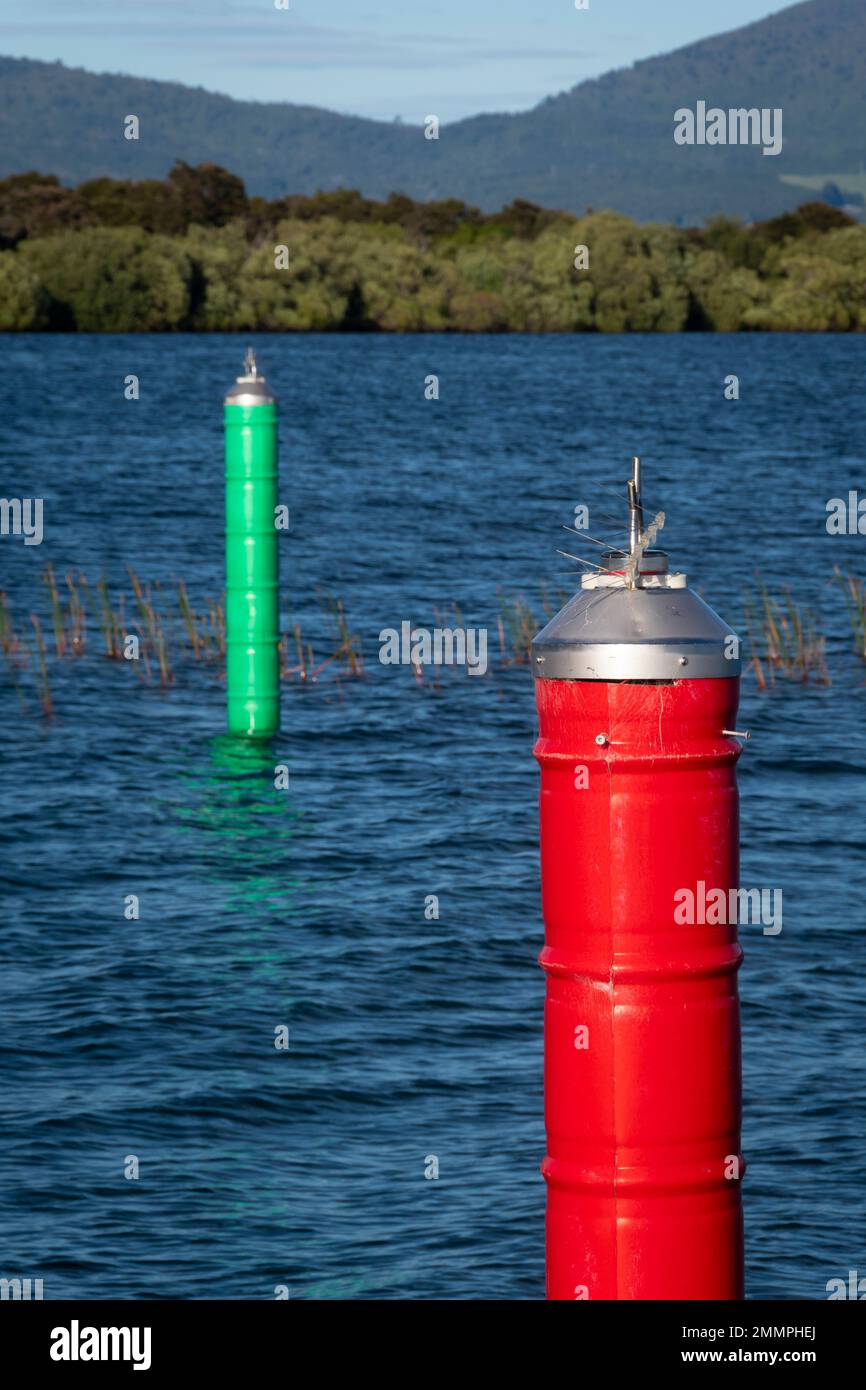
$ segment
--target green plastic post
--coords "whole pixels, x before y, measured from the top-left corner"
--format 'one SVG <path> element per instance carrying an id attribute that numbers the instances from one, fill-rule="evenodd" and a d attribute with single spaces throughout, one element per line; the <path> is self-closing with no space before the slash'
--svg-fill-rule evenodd
<path id="1" fill-rule="evenodd" d="M 252 350 L 247 353 L 245 373 L 225 397 L 226 607 L 226 660 L 228 732 L 250 737 L 266 737 L 279 729 L 279 560 L 276 521 L 278 475 L 277 402 L 257 370 Z"/>

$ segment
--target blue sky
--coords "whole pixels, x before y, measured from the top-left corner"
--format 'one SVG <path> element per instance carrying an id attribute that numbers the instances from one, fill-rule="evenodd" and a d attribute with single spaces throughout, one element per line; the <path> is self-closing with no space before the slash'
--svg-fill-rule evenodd
<path id="1" fill-rule="evenodd" d="M 384 119 L 422 120 L 430 111 L 447 121 L 485 110 L 519 110 L 591 76 L 755 20 L 787 7 L 781 0 L 729 0 L 709 4 L 691 0 L 590 0 L 589 11 L 576 11 L 574 0 L 289 0 L 289 10 L 276 10 L 275 0 L 27 0 L 0 0 L 0 50 L 6 54 L 62 61 L 73 66 L 173 80 L 243 98 L 297 102 Z"/>

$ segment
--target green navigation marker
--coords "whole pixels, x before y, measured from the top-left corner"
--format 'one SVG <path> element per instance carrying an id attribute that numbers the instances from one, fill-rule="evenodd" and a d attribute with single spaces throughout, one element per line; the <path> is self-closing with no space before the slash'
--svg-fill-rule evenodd
<path id="1" fill-rule="evenodd" d="M 275 524 L 277 501 L 277 406 L 275 397 L 258 371 L 252 349 L 246 354 L 245 369 L 225 398 L 226 606 L 226 657 L 228 732 L 250 737 L 265 737 L 279 729 L 279 569 L 278 536 Z"/>

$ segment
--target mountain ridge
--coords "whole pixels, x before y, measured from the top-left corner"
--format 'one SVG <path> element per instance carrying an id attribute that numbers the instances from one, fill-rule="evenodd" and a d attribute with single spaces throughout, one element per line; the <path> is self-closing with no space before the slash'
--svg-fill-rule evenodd
<path id="1" fill-rule="evenodd" d="M 820 178 L 827 169 L 862 173 L 866 47 L 866 6 L 862 0 L 802 0 L 759 21 L 602 74 L 548 98 L 527 112 L 482 113 L 442 127 L 439 141 L 424 140 L 422 127 L 345 115 L 317 106 L 241 101 L 197 87 L 0 56 L 0 177 L 35 167 L 70 184 L 102 175 L 135 179 L 164 177 L 175 161 L 219 163 L 243 176 L 250 192 L 270 198 L 351 186 L 376 199 L 398 190 L 418 200 L 456 196 L 490 211 L 518 198 L 579 213 L 589 206 L 614 208 L 640 220 L 696 223 L 721 212 L 753 220 L 779 214 L 803 201 L 803 192 L 784 178 Z M 758 146 L 677 146 L 673 140 L 674 110 L 700 101 L 723 107 L 782 108 L 785 142 L 779 156 L 767 159 Z M 141 117 L 141 140 L 124 141 L 121 122 L 128 113 Z"/>

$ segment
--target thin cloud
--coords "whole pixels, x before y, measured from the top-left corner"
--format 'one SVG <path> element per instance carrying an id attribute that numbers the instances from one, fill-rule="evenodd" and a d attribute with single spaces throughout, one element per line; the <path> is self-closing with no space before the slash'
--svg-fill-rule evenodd
<path id="1" fill-rule="evenodd" d="M 241 46 L 232 48 L 232 61 L 235 66 L 318 68 L 379 68 L 433 69 L 444 67 L 489 66 L 498 62 L 537 61 L 562 63 L 567 56 L 570 63 L 577 64 L 595 59 L 598 54 L 585 52 L 574 55 L 564 55 L 562 48 L 529 50 L 525 48 L 490 50 L 486 49 L 474 50 L 463 45 L 458 51 L 436 52 L 431 50 L 397 49 L 384 53 L 381 44 L 375 43 L 367 49 L 356 45 L 318 47 L 314 46 L 275 51 L 274 47 Z M 221 61 L 215 53 L 210 60 L 211 66 Z"/>
<path id="2" fill-rule="evenodd" d="M 566 55 L 562 46 L 534 46 L 530 42 L 493 48 L 482 34 L 472 41 L 457 35 L 330 28 L 287 19 L 287 13 L 274 10 L 257 13 L 230 11 L 215 15 L 210 8 L 195 11 L 187 7 L 182 15 L 166 7 L 164 20 L 153 13 L 152 3 L 148 12 L 126 14 L 121 22 L 130 47 L 136 42 L 174 49 L 185 39 L 197 41 L 197 59 L 207 58 L 211 64 L 225 55 L 252 65 L 271 66 L 276 64 L 354 67 L 423 66 L 443 60 L 463 66 L 518 61 L 562 61 Z M 66 6 L 50 22 L 51 36 L 105 39 L 105 25 L 102 21 L 75 19 Z M 3 24 L 6 38 L 45 37 L 46 15 L 38 22 L 21 21 Z M 600 54 L 583 49 L 572 54 L 574 61 L 592 60 Z M 253 41 L 238 45 L 238 38 Z"/>

